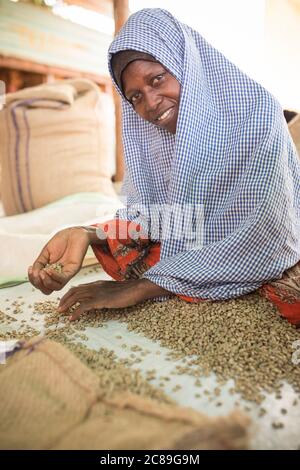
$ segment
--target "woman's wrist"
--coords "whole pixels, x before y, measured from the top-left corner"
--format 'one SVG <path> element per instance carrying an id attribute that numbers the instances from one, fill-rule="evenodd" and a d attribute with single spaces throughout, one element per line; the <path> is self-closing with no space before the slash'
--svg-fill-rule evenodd
<path id="1" fill-rule="evenodd" d="M 104 231 L 99 227 L 87 226 L 82 226 L 78 227 L 75 227 L 84 230 L 88 237 L 89 243 L 91 245 L 102 245 L 106 244 L 106 235 Z"/>

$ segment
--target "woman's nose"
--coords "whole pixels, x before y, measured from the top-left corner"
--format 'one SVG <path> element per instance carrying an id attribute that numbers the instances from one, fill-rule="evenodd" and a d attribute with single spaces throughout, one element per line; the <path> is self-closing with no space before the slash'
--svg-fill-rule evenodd
<path id="1" fill-rule="evenodd" d="M 150 92 L 145 93 L 145 108 L 146 112 L 151 112 L 156 110 L 161 102 L 162 99 L 155 90 L 148 91 Z"/>

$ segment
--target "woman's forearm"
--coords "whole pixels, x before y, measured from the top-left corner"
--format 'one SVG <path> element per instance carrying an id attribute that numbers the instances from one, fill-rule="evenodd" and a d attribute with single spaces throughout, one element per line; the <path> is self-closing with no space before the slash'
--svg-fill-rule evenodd
<path id="1" fill-rule="evenodd" d="M 153 283 L 147 279 L 141 278 L 136 281 L 136 284 L 139 291 L 139 300 L 142 301 L 153 298 L 163 296 L 173 295 L 171 292 L 164 289 L 156 284 Z"/>
<path id="2" fill-rule="evenodd" d="M 137 303 L 153 298 L 163 296 L 173 295 L 174 294 L 164 289 L 158 285 L 144 278 L 141 278 L 136 280 L 128 280 L 124 282 L 124 288 L 126 283 L 128 288 L 132 290 L 132 294 L 136 299 Z M 91 245 L 105 246 L 107 243 L 106 233 L 99 227 L 89 226 L 82 226 L 81 228 L 87 232 L 90 246 Z"/>

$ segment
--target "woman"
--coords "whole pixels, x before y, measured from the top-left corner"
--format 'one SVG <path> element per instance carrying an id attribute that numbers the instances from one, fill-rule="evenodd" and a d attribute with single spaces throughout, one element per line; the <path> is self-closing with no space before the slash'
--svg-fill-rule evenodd
<path id="1" fill-rule="evenodd" d="M 111 76 L 123 102 L 123 136 L 126 170 L 123 192 L 127 197 L 127 207 L 119 211 L 115 220 L 102 225 L 100 239 L 94 227 L 63 230 L 49 242 L 29 271 L 29 280 L 46 294 L 62 288 L 79 269 L 89 243 L 103 267 L 116 281 L 92 283 L 71 289 L 60 301 L 60 310 L 65 311 L 76 303 L 81 303 L 73 314 L 72 319 L 93 308 L 127 307 L 152 298 L 162 298 L 175 294 L 188 301 L 213 300 L 234 298 L 260 288 L 270 299 L 275 301 L 284 315 L 294 323 L 300 322 L 299 274 L 300 244 L 300 163 L 287 129 L 282 110 L 278 103 L 265 89 L 245 75 L 192 29 L 176 20 L 169 12 L 159 9 L 145 9 L 131 16 L 111 45 L 109 51 L 109 65 Z M 64 266 L 62 275 L 42 268 L 49 262 L 61 262 Z M 289 294 L 288 300 L 281 295 L 285 293 Z"/>

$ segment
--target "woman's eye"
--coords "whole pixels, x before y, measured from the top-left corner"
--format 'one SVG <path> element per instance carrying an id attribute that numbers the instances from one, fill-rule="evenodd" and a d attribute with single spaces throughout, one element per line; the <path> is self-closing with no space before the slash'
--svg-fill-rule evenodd
<path id="1" fill-rule="evenodd" d="M 133 104 L 139 99 L 140 95 L 140 93 L 136 93 L 131 97 L 130 102 Z"/>
<path id="2" fill-rule="evenodd" d="M 155 85 L 160 81 L 163 79 L 164 75 L 165 74 L 161 74 L 157 75 L 157 76 L 153 78 L 153 85 Z"/>

